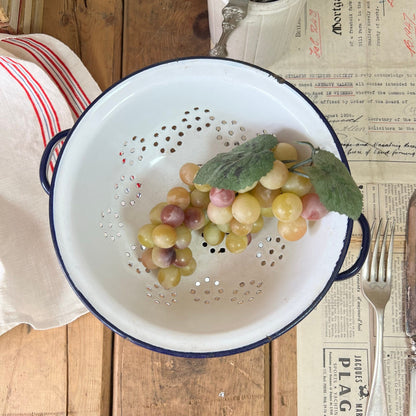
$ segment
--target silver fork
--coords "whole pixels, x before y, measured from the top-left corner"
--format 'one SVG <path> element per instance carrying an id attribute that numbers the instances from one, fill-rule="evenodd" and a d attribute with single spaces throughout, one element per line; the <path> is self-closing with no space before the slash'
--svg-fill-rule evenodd
<path id="1" fill-rule="evenodd" d="M 376 332 L 376 346 L 373 375 L 369 398 L 367 405 L 366 416 L 388 416 L 386 393 L 384 378 L 383 359 L 383 341 L 384 313 L 385 307 L 390 298 L 391 290 L 392 262 L 393 252 L 394 222 L 390 228 L 390 237 L 388 245 L 388 254 L 386 262 L 386 250 L 387 238 L 389 231 L 389 221 L 387 220 L 382 238 L 381 237 L 382 220 L 380 220 L 377 227 L 373 252 L 369 254 L 362 268 L 361 277 L 362 291 L 369 303 L 373 306 L 376 316 L 377 327 Z M 372 226 L 371 233 L 373 236 L 374 224 Z M 380 252 L 379 254 L 380 240 L 382 239 Z"/>

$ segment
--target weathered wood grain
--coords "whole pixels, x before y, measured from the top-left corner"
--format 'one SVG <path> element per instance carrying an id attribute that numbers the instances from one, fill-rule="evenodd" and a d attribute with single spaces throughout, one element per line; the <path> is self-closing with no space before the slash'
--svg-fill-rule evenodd
<path id="1" fill-rule="evenodd" d="M 44 2 L 43 32 L 59 39 L 72 49 L 79 57 L 102 89 L 107 88 L 120 78 L 121 70 L 123 7 L 123 0 L 49 0 Z"/>
<path id="2" fill-rule="evenodd" d="M 107 416 L 111 415 L 112 352 L 112 332 L 101 324 L 96 318 L 88 314 L 68 325 L 67 348 L 68 365 L 67 410 L 67 416 Z"/>
<path id="3" fill-rule="evenodd" d="M 67 326 L 49 330 L 39 331 L 31 329 L 29 325 L 20 325 L 0 337 L 0 415 L 30 415 L 79 416 L 83 415 L 96 416 L 106 416 L 111 414 L 111 373 L 112 333 L 91 315 L 87 314 Z"/>
<path id="4" fill-rule="evenodd" d="M 67 332 L 66 327 L 45 331 L 36 331 L 27 325 L 20 325 L 0 337 L 0 415 L 19 415 L 24 416 L 44 414 L 58 416 L 66 415 L 67 397 Z"/>
<path id="5" fill-rule="evenodd" d="M 296 342 L 296 328 L 294 328 L 271 343 L 271 416 L 297 416 L 297 365 Z"/>
<path id="6" fill-rule="evenodd" d="M 218 415 L 263 416 L 268 414 L 268 404 L 265 400 L 265 392 L 268 388 L 265 384 L 264 374 L 268 372 L 268 347 L 260 348 L 241 354 L 227 357 L 204 359 L 190 359 L 167 356 L 146 350 L 116 336 L 115 341 L 114 370 L 114 395 L 113 416 L 157 416 L 162 415 L 166 416 L 189 415 L 195 416 Z"/>
<path id="7" fill-rule="evenodd" d="M 207 5 L 207 0 L 125 0 L 123 43 L 123 76 L 143 67 L 162 61 L 181 57 L 207 55 L 209 51 L 209 35 Z"/>

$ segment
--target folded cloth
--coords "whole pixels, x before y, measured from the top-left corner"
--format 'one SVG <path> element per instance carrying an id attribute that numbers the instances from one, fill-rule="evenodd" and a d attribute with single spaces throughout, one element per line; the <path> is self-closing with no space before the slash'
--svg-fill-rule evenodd
<path id="1" fill-rule="evenodd" d="M 72 127 L 76 119 L 101 92 L 97 84 L 75 54 L 65 45 L 50 36 L 39 34 L 15 36 L 0 34 L 0 249 L 0 335 L 21 323 L 27 323 L 37 329 L 46 329 L 67 324 L 86 312 L 85 308 L 69 286 L 55 254 L 51 238 L 48 217 L 48 196 L 42 189 L 39 179 L 39 165 L 44 148 L 50 139 L 60 131 Z"/>

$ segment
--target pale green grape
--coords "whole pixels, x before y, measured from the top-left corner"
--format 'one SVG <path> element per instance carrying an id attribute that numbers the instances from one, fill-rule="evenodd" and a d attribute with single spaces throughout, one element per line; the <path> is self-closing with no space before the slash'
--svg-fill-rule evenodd
<path id="1" fill-rule="evenodd" d="M 179 269 L 182 276 L 188 276 L 192 274 L 193 274 L 196 269 L 197 265 L 195 258 L 192 258 L 189 263 L 185 266 Z"/>
<path id="2" fill-rule="evenodd" d="M 204 227 L 203 231 L 203 235 L 206 242 L 212 246 L 218 245 L 219 244 L 223 241 L 224 237 L 224 232 L 222 232 L 216 224 L 210 222 Z"/>
<path id="3" fill-rule="evenodd" d="M 144 247 L 151 248 L 154 246 L 154 242 L 152 236 L 153 231 L 156 226 L 155 224 L 145 224 L 139 229 L 137 237 L 140 244 L 144 246 Z"/>
<path id="4" fill-rule="evenodd" d="M 264 224 L 264 219 L 262 215 L 259 216 L 259 217 L 253 224 L 251 232 L 253 233 L 257 233 L 258 232 L 263 228 Z"/>
<path id="5" fill-rule="evenodd" d="M 176 233 L 176 238 L 175 247 L 181 249 L 188 247 L 191 241 L 192 237 L 191 231 L 188 227 L 184 225 L 180 225 L 175 229 Z"/>
<path id="6" fill-rule="evenodd" d="M 172 288 L 178 285 L 180 281 L 181 277 L 181 274 L 178 268 L 174 266 L 170 266 L 164 269 L 160 269 L 158 273 L 158 280 L 162 287 L 167 290 Z"/>
<path id="7" fill-rule="evenodd" d="M 197 207 L 202 209 L 206 209 L 210 201 L 209 194 L 209 192 L 203 192 L 197 189 L 193 189 L 190 195 L 190 202 L 192 206 Z"/>
<path id="8" fill-rule="evenodd" d="M 149 216 L 150 222 L 153 224 L 159 224 L 162 222 L 161 219 L 161 212 L 163 209 L 167 204 L 166 202 L 162 202 L 160 203 L 159 203 L 150 210 Z"/>

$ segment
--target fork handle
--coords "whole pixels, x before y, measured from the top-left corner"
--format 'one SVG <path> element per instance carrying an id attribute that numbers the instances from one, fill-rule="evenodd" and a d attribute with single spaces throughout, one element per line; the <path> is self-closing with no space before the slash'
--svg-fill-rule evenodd
<path id="1" fill-rule="evenodd" d="M 415 352 L 412 347 L 412 353 L 410 357 L 411 362 L 410 365 L 410 376 L 409 397 L 409 416 L 416 416 L 416 357 Z M 415 344 L 412 345 L 413 348 Z"/>
<path id="2" fill-rule="evenodd" d="M 376 349 L 374 367 L 373 376 L 369 398 L 367 406 L 366 416 L 388 416 L 388 411 L 384 378 L 383 347 L 383 337 L 384 315 L 384 311 L 376 310 L 377 329 L 376 332 Z"/>

